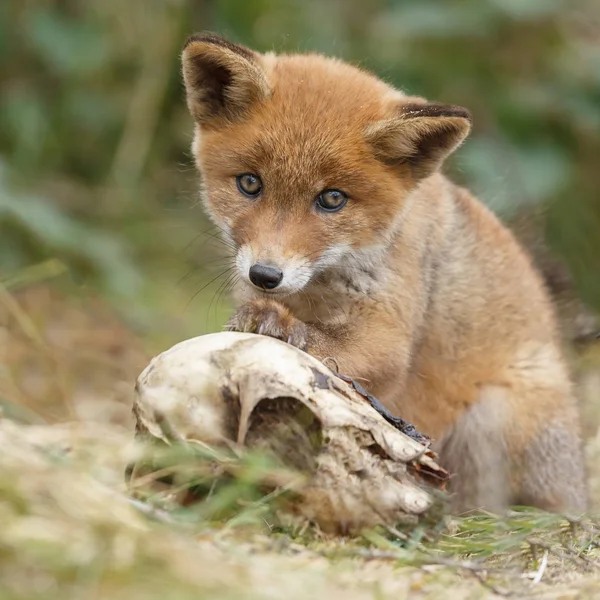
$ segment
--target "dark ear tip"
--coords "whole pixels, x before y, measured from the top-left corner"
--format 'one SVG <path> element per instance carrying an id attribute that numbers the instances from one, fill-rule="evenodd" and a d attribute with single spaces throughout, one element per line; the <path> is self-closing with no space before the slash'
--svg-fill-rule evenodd
<path id="1" fill-rule="evenodd" d="M 465 108 L 460 106 L 431 103 L 420 104 L 416 103 L 402 105 L 401 109 L 403 116 L 408 118 L 419 117 L 456 117 L 465 119 L 472 123 L 472 118 L 470 112 Z"/>
<path id="2" fill-rule="evenodd" d="M 449 105 L 445 107 L 449 117 L 450 116 L 454 116 L 466 119 L 470 122 L 472 121 L 472 117 L 470 111 L 464 107 L 453 105 Z"/>
<path id="3" fill-rule="evenodd" d="M 190 45 L 197 43 L 209 44 L 227 52 L 236 54 L 244 58 L 249 61 L 253 61 L 255 57 L 255 53 L 248 48 L 231 42 L 216 34 L 211 32 L 204 32 L 192 35 L 187 39 L 183 49 L 184 52 Z"/>
<path id="4" fill-rule="evenodd" d="M 222 44 L 226 41 L 216 34 L 209 31 L 204 31 L 206 32 L 197 33 L 190 35 L 186 40 L 184 44 L 183 49 L 184 50 L 189 46 L 194 43 L 201 42 L 217 44 Z"/>

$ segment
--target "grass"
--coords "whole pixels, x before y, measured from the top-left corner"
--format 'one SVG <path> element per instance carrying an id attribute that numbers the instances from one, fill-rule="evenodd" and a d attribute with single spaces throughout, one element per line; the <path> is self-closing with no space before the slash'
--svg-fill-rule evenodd
<path id="1" fill-rule="evenodd" d="M 211 454 L 221 483 L 225 474 L 233 475 L 223 485 L 212 487 L 209 503 L 178 508 L 167 494 L 129 496 L 124 477 L 126 466 L 145 452 L 133 440 L 130 410 L 133 382 L 152 352 L 100 304 L 78 303 L 51 288 L 35 287 L 20 293 L 5 293 L 0 310 L 1 357 L 0 398 L 5 416 L 0 422 L 0 599 L 102 599 L 273 598 L 308 599 L 313 597 L 359 599 L 530 597 L 534 598 L 594 598 L 600 594 L 599 518 L 571 519 L 521 508 L 502 520 L 486 514 L 446 521 L 436 529 L 427 524 L 412 531 L 389 529 L 365 532 L 352 538 L 330 537 L 304 523 L 280 519 L 276 504 L 285 497 L 276 493 L 265 497 L 260 482 L 285 486 L 288 475 L 255 455 L 236 461 L 227 456 Z M 208 463 L 189 456 L 177 456 L 178 474 L 198 485 L 211 486 L 216 471 L 207 469 Z M 600 445 L 596 420 L 587 444 L 592 491 L 598 490 Z"/>

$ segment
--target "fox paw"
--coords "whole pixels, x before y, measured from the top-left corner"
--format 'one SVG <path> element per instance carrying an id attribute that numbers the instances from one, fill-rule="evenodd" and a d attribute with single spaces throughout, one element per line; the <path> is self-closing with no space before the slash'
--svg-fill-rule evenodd
<path id="1" fill-rule="evenodd" d="M 260 334 L 278 339 L 303 350 L 307 348 L 307 326 L 297 318 L 283 305 L 271 300 L 259 299 L 241 306 L 228 322 L 225 329 L 231 331 Z"/>

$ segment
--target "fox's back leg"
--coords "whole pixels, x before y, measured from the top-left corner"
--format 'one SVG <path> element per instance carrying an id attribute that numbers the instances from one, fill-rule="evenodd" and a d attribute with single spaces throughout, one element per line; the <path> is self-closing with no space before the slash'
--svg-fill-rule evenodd
<path id="1" fill-rule="evenodd" d="M 573 411 L 566 411 L 543 425 L 537 435 L 522 449 L 523 471 L 517 496 L 516 503 L 561 513 L 583 513 L 587 507 L 587 491 L 586 474 L 578 424 Z"/>
<path id="2" fill-rule="evenodd" d="M 584 462 L 581 446 L 577 411 L 572 398 L 552 389 L 537 388 L 517 390 L 502 386 L 484 386 L 481 391 L 478 401 L 469 407 L 442 439 L 438 448 L 442 462 L 455 476 L 451 483 L 453 513 L 482 509 L 500 513 L 511 505 L 526 505 L 556 512 L 583 512 L 587 503 Z"/>

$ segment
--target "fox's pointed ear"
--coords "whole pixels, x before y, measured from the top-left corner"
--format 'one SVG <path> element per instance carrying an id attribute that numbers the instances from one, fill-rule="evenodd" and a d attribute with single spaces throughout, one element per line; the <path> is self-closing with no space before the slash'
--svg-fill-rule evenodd
<path id="1" fill-rule="evenodd" d="M 198 123 L 203 126 L 236 120 L 254 103 L 267 97 L 271 92 L 266 73 L 260 64 L 260 58 L 258 54 L 249 49 L 230 42 L 214 34 L 207 33 L 192 36 L 188 39 L 182 53 L 182 66 L 189 110 Z"/>
<path id="2" fill-rule="evenodd" d="M 366 133 L 367 138 L 374 148 L 377 156 L 388 164 L 408 164 L 416 179 L 427 177 L 439 168 L 445 159 L 450 154 L 464 141 L 471 129 L 471 118 L 469 112 L 462 107 L 429 103 L 424 101 L 412 102 L 407 98 L 405 102 L 398 105 L 390 118 L 371 124 Z"/>

